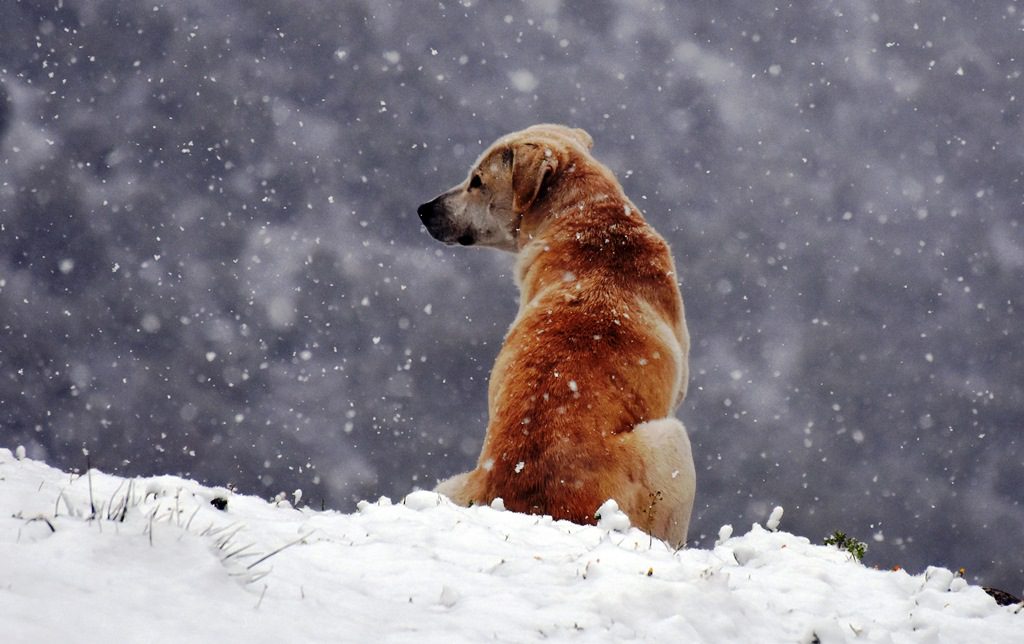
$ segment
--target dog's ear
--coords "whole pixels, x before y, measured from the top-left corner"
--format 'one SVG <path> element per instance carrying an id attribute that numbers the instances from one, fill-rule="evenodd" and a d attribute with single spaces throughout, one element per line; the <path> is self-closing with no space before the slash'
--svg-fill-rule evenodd
<path id="1" fill-rule="evenodd" d="M 557 170 L 558 162 L 552 149 L 545 146 L 532 143 L 522 143 L 511 148 L 512 152 L 512 169 L 513 211 L 519 213 L 526 211 L 534 202 L 543 189 L 544 185 Z"/>

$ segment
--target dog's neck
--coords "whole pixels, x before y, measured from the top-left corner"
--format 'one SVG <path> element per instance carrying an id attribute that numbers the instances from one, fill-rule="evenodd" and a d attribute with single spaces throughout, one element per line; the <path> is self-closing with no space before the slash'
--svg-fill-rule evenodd
<path id="1" fill-rule="evenodd" d="M 618 195 L 599 192 L 555 209 L 545 216 L 528 237 L 520 239 L 520 246 L 514 272 L 514 278 L 520 294 L 520 312 L 549 286 L 572 275 L 579 267 L 563 264 L 560 258 L 564 256 L 561 246 L 583 239 L 588 241 L 595 235 L 604 240 L 611 231 L 624 224 L 629 228 L 644 220 L 640 212 L 620 191 Z"/>
<path id="2" fill-rule="evenodd" d="M 520 294 L 520 312 L 544 290 L 544 276 L 551 268 L 549 261 L 537 262 L 541 255 L 550 251 L 560 227 L 564 224 L 579 226 L 598 226 L 609 223 L 608 219 L 594 217 L 595 211 L 609 209 L 613 212 L 621 212 L 623 217 L 628 218 L 630 212 L 639 213 L 625 194 L 610 170 L 590 157 L 586 163 L 569 162 L 553 179 L 541 199 L 535 201 L 520 218 L 516 241 L 518 254 L 514 275 Z M 571 271 L 571 267 L 566 267 L 564 271 Z"/>
<path id="3" fill-rule="evenodd" d="M 548 228 L 562 219 L 584 213 L 596 206 L 609 201 L 620 201 L 628 205 L 628 200 L 609 169 L 591 159 L 588 164 L 571 163 L 557 175 L 526 211 L 519 215 L 516 236 L 517 248 L 521 254 L 527 246 L 544 237 Z"/>

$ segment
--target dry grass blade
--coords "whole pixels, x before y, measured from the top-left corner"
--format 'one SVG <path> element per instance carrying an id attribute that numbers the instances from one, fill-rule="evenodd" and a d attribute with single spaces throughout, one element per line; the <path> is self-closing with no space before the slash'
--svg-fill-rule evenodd
<path id="1" fill-rule="evenodd" d="M 190 517 L 185 526 L 185 530 L 187 531 L 189 530 L 193 520 L 200 510 L 200 506 L 197 505 L 194 510 Z"/>
<path id="2" fill-rule="evenodd" d="M 256 544 L 250 543 L 226 554 L 221 560 L 223 562 L 233 557 L 238 556 L 240 558 L 248 556 L 256 556 L 256 553 L 243 554 L 245 551 L 251 548 Z"/>
<path id="3" fill-rule="evenodd" d="M 123 479 L 118 485 L 111 495 L 107 503 L 107 511 L 106 516 L 107 520 L 112 520 L 115 509 L 115 497 L 124 485 L 125 481 Z M 122 498 L 121 502 L 117 506 L 118 510 L 126 502 L 126 498 Z"/>
<path id="4" fill-rule="evenodd" d="M 314 531 L 305 535 L 274 550 L 247 566 L 247 569 L 251 569 L 257 565 L 287 549 L 304 541 L 316 531 Z"/>

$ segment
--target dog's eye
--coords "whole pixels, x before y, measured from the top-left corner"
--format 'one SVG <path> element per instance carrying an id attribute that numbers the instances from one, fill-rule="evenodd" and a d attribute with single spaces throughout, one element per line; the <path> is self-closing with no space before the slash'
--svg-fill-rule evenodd
<path id="1" fill-rule="evenodd" d="M 474 174 L 471 180 L 469 185 L 469 189 L 477 189 L 482 187 L 482 180 L 479 175 Z"/>

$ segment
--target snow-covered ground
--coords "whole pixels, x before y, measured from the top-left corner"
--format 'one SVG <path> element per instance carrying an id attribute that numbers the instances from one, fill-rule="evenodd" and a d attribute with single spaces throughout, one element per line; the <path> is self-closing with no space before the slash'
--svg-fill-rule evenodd
<path id="1" fill-rule="evenodd" d="M 0 449 L 0 639 L 6 642 L 350 641 L 355 642 L 605 641 L 724 642 L 1024 642 L 1024 610 L 998 606 L 983 590 L 938 567 L 918 575 L 865 568 L 842 551 L 755 525 L 746 535 L 731 537 L 727 527 L 715 549 L 674 551 L 634 529 L 624 531 L 611 515 L 599 528 L 485 508 L 462 509 L 430 492 L 415 492 L 402 501 L 365 503 L 352 515 L 293 508 L 287 500 L 271 503 L 171 476 L 130 480 L 98 473 L 71 475 Z M 227 498 L 224 511 L 210 502 Z"/>

